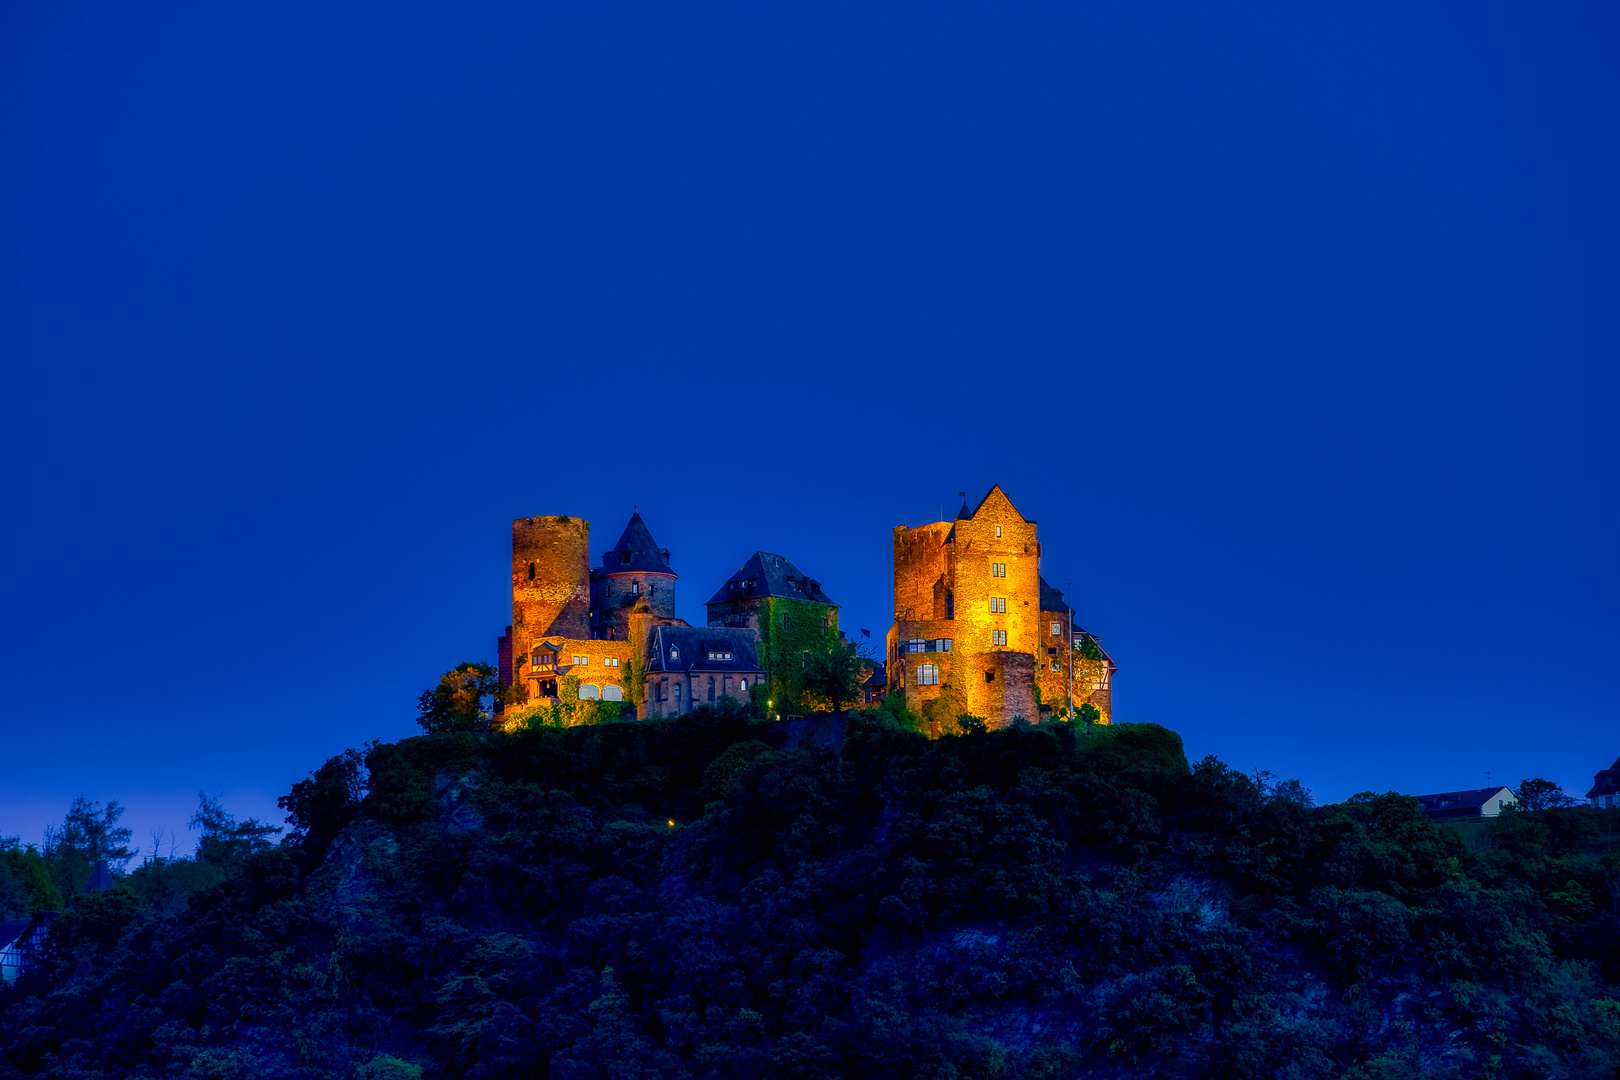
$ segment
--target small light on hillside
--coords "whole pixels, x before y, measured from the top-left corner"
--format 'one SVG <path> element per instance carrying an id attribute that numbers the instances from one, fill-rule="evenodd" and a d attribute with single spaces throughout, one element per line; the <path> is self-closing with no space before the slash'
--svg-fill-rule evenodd
<path id="1" fill-rule="evenodd" d="M 668 826 L 672 828 L 675 827 L 676 822 L 672 819 L 668 819 Z"/>

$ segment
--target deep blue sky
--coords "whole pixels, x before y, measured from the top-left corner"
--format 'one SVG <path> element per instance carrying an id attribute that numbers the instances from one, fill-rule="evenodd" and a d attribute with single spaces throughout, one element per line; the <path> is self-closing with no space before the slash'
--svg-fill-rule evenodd
<path id="1" fill-rule="evenodd" d="M 278 818 L 273 798 L 343 747 L 414 733 L 415 696 L 455 661 L 492 656 L 507 614 L 509 519 L 544 512 L 588 517 L 596 553 L 612 545 L 635 503 L 675 559 L 684 618 L 755 548 L 786 553 L 878 638 L 890 623 L 890 528 L 930 519 L 999 482 L 1041 529 L 1049 581 L 1074 581 L 1082 616 L 1119 661 L 1118 718 L 1172 725 L 1192 753 L 1301 779 L 1325 801 L 1364 789 L 1441 790 L 1546 774 L 1580 794 L 1618 752 L 1616 360 L 1620 336 L 1620 15 L 1612 3 L 1357 2 L 1332 4 L 784 5 L 6 4 L 0 16 L 0 355 L 4 362 L 0 832 L 35 839 L 76 794 L 123 800 L 139 836 L 183 827 L 202 787 L 239 814 Z"/>

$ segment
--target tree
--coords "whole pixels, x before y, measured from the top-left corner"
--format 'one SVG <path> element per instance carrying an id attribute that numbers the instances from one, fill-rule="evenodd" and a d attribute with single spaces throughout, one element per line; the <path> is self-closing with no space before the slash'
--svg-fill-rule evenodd
<path id="1" fill-rule="evenodd" d="M 34 846 L 23 847 L 19 839 L 0 837 L 0 918 L 15 918 L 49 909 L 61 909 L 62 898 L 51 878 L 48 864 Z"/>
<path id="2" fill-rule="evenodd" d="M 1558 783 L 1542 778 L 1530 778 L 1521 780 L 1517 788 L 1518 804 L 1521 809 L 1528 811 L 1535 811 L 1562 808 L 1578 805 L 1579 801 L 1566 794 Z"/>
<path id="3" fill-rule="evenodd" d="M 293 827 L 289 840 L 320 850 L 324 848 L 353 816 L 367 792 L 370 780 L 365 764 L 366 753 L 355 749 L 349 749 L 331 758 L 306 779 L 295 783 L 291 791 L 277 800 L 278 807 L 287 811 L 287 821 Z M 368 752 L 379 744 L 374 740 L 365 745 Z"/>
<path id="4" fill-rule="evenodd" d="M 226 871 L 234 871 L 248 856 L 270 849 L 269 838 L 284 832 L 281 828 L 261 823 L 254 819 L 239 822 L 220 805 L 218 798 L 199 791 L 200 807 L 190 820 L 189 827 L 200 831 L 196 852 L 197 860 L 215 865 Z"/>
<path id="5" fill-rule="evenodd" d="M 804 653 L 801 685 L 804 692 L 825 702 L 833 712 L 839 712 L 858 701 L 862 671 L 867 659 L 859 646 L 851 643 L 834 627 L 828 627 L 822 639 Z"/>
<path id="6" fill-rule="evenodd" d="M 44 855 L 54 883 L 64 898 L 84 893 L 97 860 L 106 860 L 111 868 L 119 868 L 136 854 L 127 846 L 133 830 L 115 824 L 125 811 L 115 799 L 103 804 L 79 796 L 72 804 L 60 828 L 51 827 L 47 830 Z"/>
<path id="7" fill-rule="evenodd" d="M 484 705 L 487 698 L 491 703 L 500 692 L 498 672 L 493 665 L 481 662 L 464 662 L 443 675 L 437 686 L 423 692 L 419 700 L 419 724 L 430 734 L 464 731 L 488 730 L 491 715 Z"/>

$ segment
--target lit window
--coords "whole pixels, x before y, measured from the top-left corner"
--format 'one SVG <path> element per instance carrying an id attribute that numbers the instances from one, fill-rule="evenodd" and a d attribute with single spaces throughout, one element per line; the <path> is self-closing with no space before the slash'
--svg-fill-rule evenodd
<path id="1" fill-rule="evenodd" d="M 745 694 L 748 690 L 748 681 L 745 677 L 740 680 L 740 690 Z"/>
<path id="2" fill-rule="evenodd" d="M 640 595 L 640 581 L 631 583 L 631 591 L 632 595 Z"/>
<path id="3" fill-rule="evenodd" d="M 996 538 L 1002 538 L 1002 527 L 998 525 L 995 528 L 995 534 Z"/>
<path id="4" fill-rule="evenodd" d="M 670 659 L 674 660 L 679 659 L 680 656 L 678 646 L 672 645 L 669 650 Z"/>
<path id="5" fill-rule="evenodd" d="M 720 651 L 712 650 L 707 653 L 707 659 L 711 661 L 731 661 L 733 658 L 733 652 L 729 651 Z"/>
<path id="6" fill-rule="evenodd" d="M 600 697 L 598 687 L 589 684 L 579 686 L 578 695 L 578 700 L 598 700 Z"/>
<path id="7" fill-rule="evenodd" d="M 929 664 L 922 664 L 917 667 L 917 685 L 939 685 L 939 669 L 937 665 Z"/>
<path id="8" fill-rule="evenodd" d="M 1054 620 L 1051 624 L 1051 634 L 1054 636 L 1059 636 L 1061 632 L 1061 623 Z"/>
<path id="9" fill-rule="evenodd" d="M 615 685 L 607 685 L 602 688 L 602 700 L 618 702 L 623 700 L 622 689 Z"/>

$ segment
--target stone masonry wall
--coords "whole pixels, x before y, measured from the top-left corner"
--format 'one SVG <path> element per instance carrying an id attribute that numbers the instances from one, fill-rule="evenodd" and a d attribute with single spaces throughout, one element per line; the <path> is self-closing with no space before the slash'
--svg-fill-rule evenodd
<path id="1" fill-rule="evenodd" d="M 543 516 L 515 519 L 512 524 L 512 583 L 513 617 L 512 649 L 515 658 L 530 652 L 534 643 L 545 638 L 589 639 L 590 588 L 588 563 L 589 522 L 566 516 Z"/>
<path id="2" fill-rule="evenodd" d="M 677 574 L 643 571 L 602 575 L 590 584 L 590 609 L 596 616 L 594 631 L 600 638 L 622 640 L 629 636 L 631 613 L 641 599 L 646 599 L 648 612 L 656 617 L 671 619 L 675 618 L 675 607 Z M 641 585 L 639 594 L 632 590 L 635 584 Z"/>

